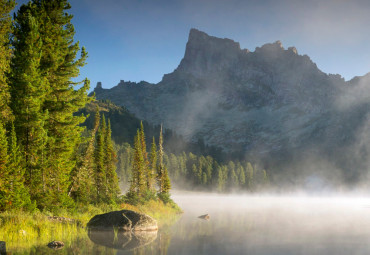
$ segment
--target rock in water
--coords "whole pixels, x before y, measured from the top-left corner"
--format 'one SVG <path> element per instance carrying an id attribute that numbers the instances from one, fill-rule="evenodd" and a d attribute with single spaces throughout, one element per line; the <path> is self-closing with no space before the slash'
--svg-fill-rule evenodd
<path id="1" fill-rule="evenodd" d="M 123 250 L 130 250 L 147 245 L 155 240 L 157 236 L 158 231 L 142 231 L 132 232 L 128 231 L 122 232 L 117 232 L 110 230 L 89 230 L 88 233 L 90 240 L 97 244 L 111 248 Z"/>
<path id="2" fill-rule="evenodd" d="M 125 231 L 153 231 L 158 229 L 157 222 L 156 220 L 147 215 L 139 213 L 129 210 L 122 210 L 120 211 L 115 211 L 107 213 L 94 216 L 88 223 L 87 226 L 89 229 L 110 230 L 114 228 Z"/>
<path id="3" fill-rule="evenodd" d="M 64 247 L 64 243 L 61 241 L 54 241 L 50 242 L 47 246 L 50 248 L 55 249 L 60 249 Z"/>
<path id="4" fill-rule="evenodd" d="M 0 241 L 0 255 L 6 255 L 6 242 L 2 241 Z"/>
<path id="5" fill-rule="evenodd" d="M 207 214 L 203 215 L 202 215 L 198 217 L 198 218 L 206 220 L 209 220 L 210 218 L 211 217 Z"/>

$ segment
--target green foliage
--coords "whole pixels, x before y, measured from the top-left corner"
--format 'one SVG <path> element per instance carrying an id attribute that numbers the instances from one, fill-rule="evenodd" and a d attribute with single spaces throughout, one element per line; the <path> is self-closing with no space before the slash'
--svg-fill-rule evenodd
<path id="1" fill-rule="evenodd" d="M 150 163 L 148 171 L 148 189 L 150 190 L 154 190 L 154 186 L 155 176 L 157 165 L 157 148 L 156 146 L 155 139 L 153 136 L 153 141 L 151 146 L 150 157 Z"/>
<path id="2" fill-rule="evenodd" d="M 167 167 L 165 167 L 163 168 L 162 181 L 162 192 L 160 193 L 165 193 L 169 194 L 171 188 L 171 184 L 167 169 Z"/>
<path id="3" fill-rule="evenodd" d="M 181 210 L 178 206 L 171 198 L 169 193 L 160 193 L 157 195 L 160 200 L 166 205 L 168 205 L 175 209 L 179 210 L 180 212 Z"/>
<path id="4" fill-rule="evenodd" d="M 138 192 L 133 191 L 129 191 L 129 193 L 128 191 L 124 197 L 124 202 L 128 204 L 135 205 L 137 205 L 143 203 L 143 202 L 140 197 L 137 193 Z"/>
<path id="5" fill-rule="evenodd" d="M 8 195 L 9 191 L 6 184 L 9 177 L 7 166 L 8 162 L 8 144 L 6 135 L 6 131 L 1 122 L 0 123 L 0 210 L 4 210 L 8 202 L 7 200 L 6 202 L 7 193 Z"/>
<path id="6" fill-rule="evenodd" d="M 106 184 L 106 176 L 104 164 L 104 135 L 103 130 L 104 132 L 104 127 L 100 127 L 98 130 L 96 140 L 96 145 L 94 154 L 95 164 L 95 176 L 96 194 L 96 198 L 98 203 L 104 200 L 106 193 L 105 182 Z"/>
<path id="7" fill-rule="evenodd" d="M 11 22 L 10 11 L 14 8 L 15 4 L 15 0 L 0 0 L 0 62 L 0 122 L 5 123 L 9 121 L 12 117 L 11 112 L 9 105 L 10 101 L 10 95 L 7 74 L 9 72 L 11 55 L 12 53 L 9 40 L 11 31 Z"/>
<path id="8" fill-rule="evenodd" d="M 35 204 L 32 203 L 28 192 L 24 186 L 24 171 L 21 153 L 19 146 L 18 146 L 15 129 L 12 122 L 8 143 L 9 147 L 8 155 L 9 155 L 7 167 L 8 171 L 8 179 L 6 185 L 9 191 L 8 197 L 4 200 L 9 202 L 8 208 L 17 209 L 27 209 L 33 211 Z"/>
<path id="9" fill-rule="evenodd" d="M 85 64 L 87 54 L 83 47 L 81 51 L 81 57 L 77 59 L 77 55 L 80 50 L 78 44 L 73 42 L 74 29 L 71 23 L 72 16 L 66 12 L 70 7 L 67 0 L 35 0 L 20 7 L 14 18 L 14 24 L 12 45 L 14 52 L 11 64 L 10 81 L 11 106 L 14 116 L 15 130 L 24 155 L 25 185 L 39 208 L 49 208 L 73 206 L 70 189 L 73 180 L 70 176 L 78 161 L 77 150 L 81 142 L 83 128 L 78 125 L 84 121 L 86 117 L 72 115 L 84 105 L 91 100 L 87 97 L 89 82 L 85 79 L 81 88 L 75 89 L 80 83 L 71 80 L 79 76 L 79 68 Z"/>
<path id="10" fill-rule="evenodd" d="M 104 143 L 106 147 L 105 151 L 104 160 L 106 176 L 107 202 L 111 201 L 112 202 L 116 201 L 120 192 L 120 189 L 118 183 L 118 179 L 116 171 L 117 156 L 113 146 L 113 142 L 111 138 L 111 125 L 110 120 L 108 120 L 108 124 L 104 138 Z"/>
<path id="11" fill-rule="evenodd" d="M 141 138 L 141 134 L 139 130 L 137 130 L 137 135 L 135 136 L 134 151 L 134 155 L 132 169 L 132 175 L 130 189 L 131 192 L 135 192 L 139 195 L 137 196 L 142 196 L 143 193 L 146 189 L 146 178 L 144 170 L 144 161 L 142 147 Z"/>

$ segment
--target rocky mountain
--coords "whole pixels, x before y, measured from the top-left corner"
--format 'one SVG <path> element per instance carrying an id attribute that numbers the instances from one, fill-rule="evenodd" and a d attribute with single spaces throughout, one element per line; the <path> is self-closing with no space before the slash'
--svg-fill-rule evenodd
<path id="1" fill-rule="evenodd" d="M 269 165 L 286 166 L 287 161 L 296 170 L 303 161 L 306 168 L 310 168 L 310 161 L 320 162 L 324 165 L 329 164 L 347 178 L 358 179 L 359 173 L 367 172 L 367 129 L 369 106 L 368 90 L 370 86 L 370 75 L 355 78 L 347 82 L 339 75 L 327 74 L 319 70 L 315 63 L 306 55 L 300 55 L 294 47 L 285 49 L 279 41 L 258 47 L 253 51 L 241 49 L 239 43 L 229 39 L 216 38 L 198 30 L 191 29 L 184 56 L 179 65 L 172 73 L 164 75 L 163 80 L 156 85 L 144 82 L 137 83 L 121 81 L 118 85 L 110 89 L 103 89 L 100 83 L 94 90 L 97 99 L 108 99 L 117 104 L 125 107 L 139 118 L 154 124 L 160 123 L 182 135 L 185 139 L 195 141 L 202 138 L 206 144 L 220 147 L 226 152 L 243 157 L 251 157 L 262 161 Z"/>

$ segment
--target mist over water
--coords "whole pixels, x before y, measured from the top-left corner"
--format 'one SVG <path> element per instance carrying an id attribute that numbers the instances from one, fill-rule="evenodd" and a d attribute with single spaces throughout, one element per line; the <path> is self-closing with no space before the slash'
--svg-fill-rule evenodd
<path id="1" fill-rule="evenodd" d="M 245 196 L 241 195 L 219 195 L 199 193 L 174 193 L 173 198 L 184 209 L 184 215 L 172 229 L 171 243 L 168 250 L 168 254 L 368 254 L 370 250 L 370 198 L 363 196 L 354 196 L 334 195 L 326 196 L 284 195 L 280 196 L 266 195 Z M 198 219 L 198 216 L 207 213 L 212 217 L 209 221 Z"/>

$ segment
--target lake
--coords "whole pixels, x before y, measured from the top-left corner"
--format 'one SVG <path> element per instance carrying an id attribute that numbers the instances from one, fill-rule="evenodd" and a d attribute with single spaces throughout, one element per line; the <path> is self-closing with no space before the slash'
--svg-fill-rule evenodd
<path id="1" fill-rule="evenodd" d="M 119 233 L 89 233 L 90 238 L 80 239 L 67 243 L 66 247 L 52 253 L 57 254 L 262 254 L 337 254 L 370 254 L 370 198 L 364 197 L 344 197 L 332 196 L 328 197 L 288 196 L 266 196 L 218 195 L 187 192 L 189 193 L 174 193 L 173 198 L 185 212 L 173 226 L 165 226 L 156 233 L 144 234 L 140 236 L 136 236 Z M 52 251 L 46 247 L 37 247 L 28 254 L 48 254 Z M 210 220 L 202 220 L 197 217 L 204 214 L 210 214 Z"/>

